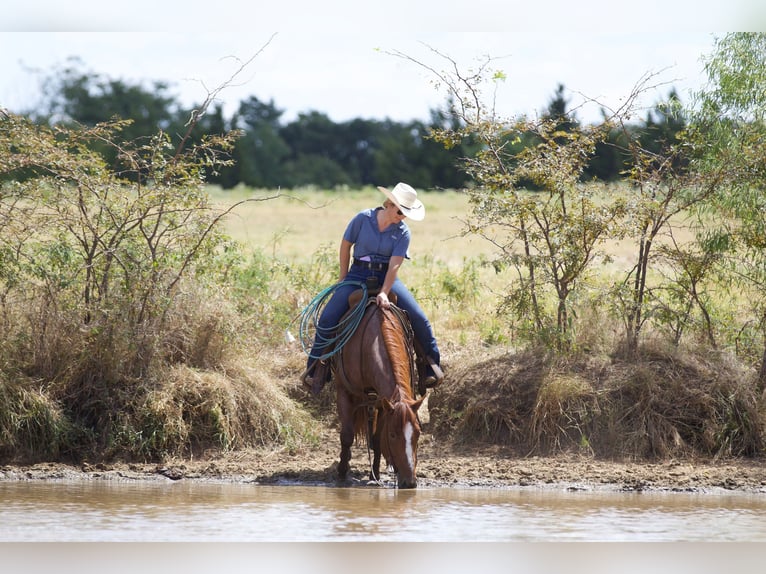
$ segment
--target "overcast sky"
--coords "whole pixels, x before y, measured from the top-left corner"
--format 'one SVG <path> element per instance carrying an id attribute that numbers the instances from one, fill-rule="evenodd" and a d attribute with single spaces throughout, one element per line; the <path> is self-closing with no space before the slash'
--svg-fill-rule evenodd
<path id="1" fill-rule="evenodd" d="M 338 122 L 354 118 L 427 119 L 429 110 L 443 105 L 446 93 L 434 86 L 434 75 L 413 63 L 390 54 L 396 50 L 442 71 L 449 63 L 432 50 L 451 57 L 465 72 L 486 56 L 496 58 L 493 65 L 508 76 L 497 91 L 497 109 L 505 116 L 541 113 L 562 82 L 571 106 L 578 106 L 586 97 L 616 107 L 645 75 L 654 73 L 651 83 L 659 90 L 648 93 L 643 103 L 649 106 L 676 87 L 685 102 L 689 91 L 700 87 L 705 79 L 701 57 L 711 54 L 716 38 L 739 28 L 746 0 L 645 0 L 633 2 L 605 1 L 519 0 L 393 0 L 372 3 L 365 0 L 283 0 L 257 1 L 135 0 L 112 8 L 112 3 L 82 0 L 75 7 L 57 0 L 5 0 L 0 27 L 0 105 L 19 112 L 38 101 L 40 76 L 74 56 L 81 59 L 87 71 L 130 82 L 166 81 L 184 106 L 202 101 L 210 90 L 222 86 L 243 63 L 258 54 L 233 84 L 218 95 L 228 115 L 251 94 L 284 110 L 285 122 L 308 110 L 322 111 Z M 598 106 L 589 105 L 577 111 L 581 121 L 598 121 Z"/>

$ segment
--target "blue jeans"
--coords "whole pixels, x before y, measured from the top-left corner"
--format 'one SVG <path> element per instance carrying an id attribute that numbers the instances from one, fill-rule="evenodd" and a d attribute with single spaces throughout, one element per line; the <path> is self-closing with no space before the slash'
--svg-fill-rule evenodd
<path id="1" fill-rule="evenodd" d="M 440 364 L 440 355 L 437 343 L 430 323 L 425 314 L 403 282 L 397 277 L 391 291 L 397 298 L 397 306 L 407 312 L 413 329 L 414 335 L 423 348 L 424 352 L 434 360 L 436 364 Z M 323 355 L 325 343 L 321 340 L 331 338 L 334 330 L 342 317 L 349 309 L 348 296 L 359 287 L 355 285 L 344 285 L 337 288 L 326 304 L 318 321 L 316 338 L 307 362 L 309 368 L 318 356 Z M 386 271 L 373 271 L 357 265 L 352 265 L 344 281 L 364 283 L 368 277 L 373 276 L 377 277 L 379 285 L 383 284 Z"/>

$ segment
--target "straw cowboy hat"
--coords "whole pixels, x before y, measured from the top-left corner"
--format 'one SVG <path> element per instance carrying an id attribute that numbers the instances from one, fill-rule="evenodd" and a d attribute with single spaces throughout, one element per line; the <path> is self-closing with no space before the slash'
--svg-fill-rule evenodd
<path id="1" fill-rule="evenodd" d="M 391 191 L 384 187 L 378 186 L 379 190 L 400 209 L 405 216 L 413 220 L 418 221 L 423 220 L 425 216 L 425 207 L 423 203 L 417 199 L 417 192 L 410 185 L 400 182 Z"/>

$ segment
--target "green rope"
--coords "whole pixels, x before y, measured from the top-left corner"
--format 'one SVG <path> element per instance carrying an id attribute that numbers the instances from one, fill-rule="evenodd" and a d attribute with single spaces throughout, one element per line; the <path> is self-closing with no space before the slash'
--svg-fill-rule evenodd
<path id="1" fill-rule="evenodd" d="M 311 302 L 304 308 L 300 315 L 300 338 L 303 350 L 309 357 L 318 360 L 325 360 L 337 354 L 348 341 L 355 331 L 362 319 L 367 303 L 368 291 L 366 283 L 357 281 L 342 281 L 323 290 L 313 298 Z M 329 330 L 333 335 L 325 336 L 319 332 L 318 323 L 322 311 L 327 302 L 337 289 L 349 285 L 353 285 L 363 289 L 363 296 L 355 307 L 341 319 L 340 323 Z M 311 354 L 312 333 L 315 334 L 317 344 L 321 349 L 330 348 L 329 352 L 316 356 Z"/>

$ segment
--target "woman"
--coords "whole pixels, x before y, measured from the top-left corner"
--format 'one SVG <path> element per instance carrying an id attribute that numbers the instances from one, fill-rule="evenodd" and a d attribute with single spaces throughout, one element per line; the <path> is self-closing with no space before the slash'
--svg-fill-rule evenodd
<path id="1" fill-rule="evenodd" d="M 395 294 L 398 306 L 408 313 L 417 343 L 421 347 L 427 363 L 425 378 L 420 382 L 420 386 L 433 387 L 439 384 L 444 377 L 440 367 L 440 353 L 429 321 L 409 290 L 398 277 L 398 271 L 408 254 L 410 231 L 403 219 L 408 218 L 417 221 L 423 220 L 425 216 L 425 206 L 417 197 L 417 192 L 406 183 L 398 183 L 392 190 L 382 187 L 377 187 L 387 198 L 381 207 L 361 211 L 349 222 L 342 239 L 339 252 L 340 267 L 339 282 L 350 281 L 363 283 L 371 276 L 375 276 L 381 286 L 375 302 L 382 308 L 389 308 L 389 294 Z M 330 373 L 326 362 L 316 359 L 322 357 L 324 346 L 343 316 L 349 308 L 348 297 L 357 287 L 353 285 L 344 285 L 337 287 L 322 312 L 317 325 L 317 334 L 307 362 L 307 368 L 302 377 L 302 383 L 317 393 L 329 379 Z M 353 262 L 351 251 L 353 245 Z"/>

